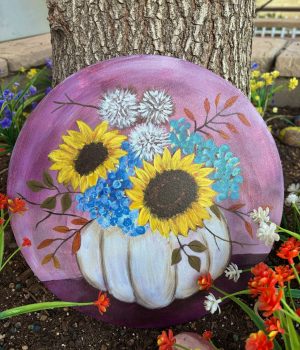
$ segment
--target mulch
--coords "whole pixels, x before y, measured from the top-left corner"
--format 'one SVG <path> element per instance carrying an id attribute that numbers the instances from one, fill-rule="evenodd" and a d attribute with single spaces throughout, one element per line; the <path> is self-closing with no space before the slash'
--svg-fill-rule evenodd
<path id="1" fill-rule="evenodd" d="M 0 350 L 27 350 L 79 349 L 116 350 L 128 349 L 139 350 L 152 350 L 157 349 L 156 340 L 162 329 L 136 329 L 124 327 L 118 327 L 97 321 L 75 310 L 67 309 L 54 310 L 25 315 L 6 320 L 0 321 Z M 174 333 L 186 332 L 190 331 L 202 334 L 204 330 L 212 330 L 214 334 L 214 342 L 217 347 L 229 350 L 244 349 L 244 343 L 250 332 L 257 331 L 252 322 L 236 304 L 230 302 L 222 306 L 222 314 L 208 315 L 194 322 L 172 327 Z M 0 310 L 30 303 L 55 300 L 55 298 L 34 275 L 21 255 L 18 255 L 7 267 L 0 280 Z M 273 130 L 283 166 L 286 186 L 293 182 L 300 182 L 300 149 L 281 144 L 276 138 L 277 130 L 286 125 L 281 121 L 275 121 L 273 125 Z M 0 192 L 5 193 L 6 189 L 7 170 L 9 162 L 9 157 L 0 157 Z M 17 247 L 12 232 L 7 232 L 6 238 L 7 256 Z M 299 116 L 299 110 L 285 110 L 281 113 Z M 273 264 L 277 259 L 273 251 L 267 260 Z M 243 299 L 253 307 L 253 299 L 247 297 Z"/>

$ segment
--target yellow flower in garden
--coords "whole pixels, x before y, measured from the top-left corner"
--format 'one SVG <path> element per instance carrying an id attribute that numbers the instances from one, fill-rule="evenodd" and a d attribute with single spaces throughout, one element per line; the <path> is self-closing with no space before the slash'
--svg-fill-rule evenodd
<path id="1" fill-rule="evenodd" d="M 280 76 L 280 72 L 278 70 L 274 70 L 276 71 L 271 72 L 272 77 L 275 79 L 279 77 Z"/>
<path id="2" fill-rule="evenodd" d="M 288 86 L 289 90 L 292 90 L 296 89 L 297 85 L 298 87 L 298 79 L 294 77 L 290 79 L 289 84 Z"/>
<path id="3" fill-rule="evenodd" d="M 274 113 L 278 113 L 278 108 L 277 107 L 273 107 L 272 112 Z"/>
<path id="4" fill-rule="evenodd" d="M 263 108 L 261 107 L 256 107 L 256 109 L 258 112 L 258 113 L 262 115 L 263 113 Z"/>
<path id="5" fill-rule="evenodd" d="M 121 149 L 121 144 L 126 138 L 126 136 L 119 134 L 118 130 L 108 131 L 108 122 L 101 122 L 93 131 L 88 125 L 82 121 L 77 121 L 79 131 L 69 130 L 67 135 L 62 136 L 64 143 L 60 144 L 59 149 L 52 151 L 49 155 L 49 159 L 54 163 L 49 169 L 58 171 L 57 179 L 59 183 L 67 184 L 71 183 L 74 190 L 79 187 L 82 192 L 96 184 L 99 177 L 106 178 L 108 171 L 116 169 L 120 157 L 124 156 L 127 152 Z"/>
<path id="6" fill-rule="evenodd" d="M 254 78 L 258 78 L 260 76 L 261 72 L 259 70 L 255 70 L 251 72 L 251 77 Z"/>
<path id="7" fill-rule="evenodd" d="M 257 95 L 253 98 L 257 101 L 261 100 L 260 99 L 260 96 L 258 95 Z"/>
<path id="8" fill-rule="evenodd" d="M 37 74 L 38 70 L 34 68 L 33 68 L 29 70 L 27 74 L 27 78 L 30 79 L 31 79 Z"/>
<path id="9" fill-rule="evenodd" d="M 263 81 L 259 81 L 258 83 L 257 81 L 256 88 L 261 88 L 265 86 L 265 82 Z"/>
<path id="10" fill-rule="evenodd" d="M 215 169 L 204 167 L 200 164 L 193 163 L 194 157 L 194 153 L 181 158 L 181 151 L 177 150 L 173 156 L 166 147 L 162 156 L 158 154 L 155 156 L 153 164 L 143 161 L 143 168 L 136 169 L 136 177 L 129 177 L 134 187 L 125 192 L 131 200 L 130 209 L 139 209 L 138 225 L 146 225 L 148 222 L 153 232 L 157 230 L 163 235 L 167 237 L 172 232 L 176 235 L 180 234 L 187 237 L 189 229 L 194 230 L 198 227 L 203 227 L 203 219 L 209 219 L 210 215 L 206 209 L 213 205 L 213 200 L 216 193 L 211 187 L 214 181 L 206 177 Z"/>
<path id="11" fill-rule="evenodd" d="M 20 67 L 19 71 L 22 73 L 23 73 L 27 70 L 23 67 L 24 66 Z"/>

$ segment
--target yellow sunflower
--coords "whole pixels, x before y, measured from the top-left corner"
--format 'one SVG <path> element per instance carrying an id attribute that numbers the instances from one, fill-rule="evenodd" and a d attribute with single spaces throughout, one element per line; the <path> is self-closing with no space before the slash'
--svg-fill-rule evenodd
<path id="1" fill-rule="evenodd" d="M 88 188 L 95 185 L 99 177 L 106 178 L 107 171 L 114 170 L 119 162 L 119 158 L 125 155 L 127 152 L 121 149 L 121 144 L 127 137 L 120 134 L 117 130 L 107 131 L 109 123 L 105 122 L 100 123 L 93 131 L 87 124 L 82 121 L 77 121 L 79 131 L 69 130 L 67 135 L 62 136 L 64 143 L 60 144 L 59 149 L 52 151 L 49 155 L 49 159 L 54 163 L 49 169 L 58 171 L 57 182 L 66 184 L 71 183 L 74 190 L 78 188 L 83 192 Z"/>
<path id="2" fill-rule="evenodd" d="M 171 231 L 176 235 L 180 234 L 187 237 L 189 231 L 203 226 L 203 220 L 211 218 L 206 208 L 212 207 L 214 197 L 216 192 L 210 187 L 214 181 L 206 177 L 213 171 L 213 168 L 206 168 L 199 164 L 193 163 L 194 158 L 194 154 L 189 155 L 182 158 L 180 149 L 172 156 L 167 148 L 165 148 L 163 155 L 155 155 L 153 165 L 143 160 L 143 168 L 136 169 L 136 177 L 130 177 L 133 187 L 126 192 L 131 201 L 130 209 L 139 209 L 138 224 L 143 225 L 149 223 L 152 231 L 158 230 L 163 235 L 167 237 Z"/>

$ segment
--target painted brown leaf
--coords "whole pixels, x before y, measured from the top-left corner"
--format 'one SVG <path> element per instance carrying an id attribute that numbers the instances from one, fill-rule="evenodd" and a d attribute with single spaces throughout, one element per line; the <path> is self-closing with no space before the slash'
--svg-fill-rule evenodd
<path id="1" fill-rule="evenodd" d="M 72 224 L 81 226 L 86 224 L 88 221 L 87 219 L 83 218 L 76 218 L 71 221 Z"/>
<path id="2" fill-rule="evenodd" d="M 184 112 L 189 119 L 193 121 L 197 120 L 196 119 L 194 115 L 189 109 L 185 108 L 184 107 Z"/>
<path id="3" fill-rule="evenodd" d="M 54 231 L 62 233 L 66 233 L 70 231 L 70 228 L 66 226 L 57 226 L 53 228 Z"/>
<path id="4" fill-rule="evenodd" d="M 220 93 L 216 96 L 215 101 L 215 106 L 217 107 L 220 101 L 220 99 L 221 93 Z"/>
<path id="5" fill-rule="evenodd" d="M 76 254 L 79 249 L 80 249 L 81 243 L 81 235 L 79 231 L 75 234 L 72 244 L 72 254 Z"/>
<path id="6" fill-rule="evenodd" d="M 238 131 L 235 126 L 231 123 L 227 123 L 226 125 L 229 131 L 230 131 L 235 134 L 238 134 Z"/>
<path id="7" fill-rule="evenodd" d="M 209 98 L 205 98 L 204 103 L 204 107 L 206 114 L 209 114 L 210 108 L 210 103 L 208 99 Z"/>
<path id="8" fill-rule="evenodd" d="M 46 171 L 43 174 L 43 181 L 46 186 L 50 188 L 53 188 L 54 186 L 53 180 L 50 174 Z"/>
<path id="9" fill-rule="evenodd" d="M 42 241 L 37 247 L 37 249 L 42 249 L 49 246 L 50 245 L 54 242 L 54 239 L 46 239 Z"/>
<path id="10" fill-rule="evenodd" d="M 49 197 L 44 200 L 40 206 L 42 208 L 50 209 L 54 209 L 56 206 L 56 197 L 54 196 L 50 197 Z"/>
<path id="11" fill-rule="evenodd" d="M 191 267 L 197 271 L 200 272 L 200 258 L 196 256 L 189 255 L 188 258 L 188 262 Z"/>
<path id="12" fill-rule="evenodd" d="M 53 254 L 52 256 L 52 254 L 48 254 L 45 256 L 44 257 L 41 262 L 42 265 L 49 263 L 52 259 Z"/>
<path id="13" fill-rule="evenodd" d="M 253 238 L 253 230 L 251 224 L 247 221 L 245 221 L 245 227 L 249 235 Z"/>
<path id="14" fill-rule="evenodd" d="M 72 200 L 71 197 L 69 193 L 65 193 L 61 198 L 61 202 L 62 212 L 64 213 L 70 208 L 72 204 Z"/>
<path id="15" fill-rule="evenodd" d="M 245 125 L 249 127 L 251 126 L 251 124 L 247 118 L 243 113 L 239 113 L 237 114 L 240 121 Z"/>
<path id="16" fill-rule="evenodd" d="M 59 260 L 56 256 L 52 256 L 53 266 L 57 269 L 59 269 L 61 265 L 60 264 Z"/>
<path id="17" fill-rule="evenodd" d="M 201 253 L 202 252 L 208 249 L 207 248 L 207 247 L 199 241 L 195 240 L 191 241 L 188 245 L 188 246 L 192 251 Z"/>
<path id="18" fill-rule="evenodd" d="M 235 204 L 229 207 L 228 210 L 232 211 L 236 211 L 240 209 L 246 205 L 242 203 L 238 203 L 236 204 Z"/>
<path id="19" fill-rule="evenodd" d="M 215 204 L 211 206 L 210 209 L 217 217 L 218 218 L 221 220 L 222 218 L 221 213 L 217 206 Z"/>
<path id="20" fill-rule="evenodd" d="M 182 259 L 181 252 L 181 248 L 177 248 L 172 251 L 171 264 L 172 265 L 178 264 Z"/>
<path id="21" fill-rule="evenodd" d="M 230 139 L 230 136 L 222 130 L 218 131 L 219 135 L 224 139 L 226 140 Z"/>
<path id="22" fill-rule="evenodd" d="M 224 105 L 224 109 L 226 109 L 230 107 L 235 103 L 239 96 L 233 96 L 228 99 L 227 100 Z"/>
<path id="23" fill-rule="evenodd" d="M 29 189 L 34 192 L 38 192 L 44 189 L 45 189 L 45 185 L 42 183 L 38 181 L 34 180 L 29 180 L 31 181 L 27 181 L 26 183 Z"/>

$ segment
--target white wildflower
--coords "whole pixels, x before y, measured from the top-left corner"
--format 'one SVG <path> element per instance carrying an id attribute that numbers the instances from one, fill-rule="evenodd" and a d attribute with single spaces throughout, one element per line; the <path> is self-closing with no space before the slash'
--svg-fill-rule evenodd
<path id="1" fill-rule="evenodd" d="M 269 216 L 270 209 L 267 206 L 264 210 L 262 207 L 260 207 L 256 210 L 255 208 L 250 214 L 250 216 L 255 223 L 265 222 L 269 222 L 270 219 Z"/>
<path id="2" fill-rule="evenodd" d="M 257 238 L 265 243 L 266 246 L 272 246 L 274 242 L 275 241 L 279 241 L 280 237 L 278 233 L 275 232 L 277 227 L 276 224 L 272 223 L 261 222 L 260 225 L 259 229 L 257 231 Z"/>
<path id="3" fill-rule="evenodd" d="M 295 193 L 300 192 L 300 183 L 292 183 L 287 189 L 288 192 Z"/>
<path id="4" fill-rule="evenodd" d="M 285 204 L 288 206 L 292 206 L 290 205 L 294 204 L 296 205 L 300 203 L 300 199 L 298 195 L 294 193 L 290 193 L 285 200 Z"/>
<path id="5" fill-rule="evenodd" d="M 138 116 L 138 109 L 137 96 L 132 92 L 128 89 L 121 89 L 117 88 L 117 89 L 107 92 L 103 97 L 100 103 L 99 107 L 99 111 L 100 117 L 104 120 L 108 121 L 110 125 L 120 128 L 126 128 L 134 124 Z"/>
<path id="6" fill-rule="evenodd" d="M 174 112 L 174 105 L 171 97 L 165 91 L 161 90 L 149 90 L 144 93 L 141 101 L 139 107 L 139 111 L 143 119 L 154 124 L 158 124 L 165 123 L 168 119 Z"/>
<path id="7" fill-rule="evenodd" d="M 232 280 L 235 282 L 237 282 L 239 279 L 242 272 L 242 270 L 239 270 L 238 266 L 234 263 L 232 263 L 226 268 L 225 272 L 225 276 L 230 280 L 234 279 Z"/>
<path id="8" fill-rule="evenodd" d="M 152 124 L 142 124 L 135 127 L 131 132 L 128 139 L 132 149 L 135 152 L 136 156 L 147 161 L 152 161 L 156 154 L 162 154 L 164 149 L 169 143 L 169 138 L 168 133 L 166 129 L 161 127 L 155 126 Z"/>
<path id="9" fill-rule="evenodd" d="M 204 302 L 204 304 L 205 310 L 211 312 L 212 314 L 216 312 L 216 310 L 218 310 L 220 315 L 221 311 L 219 304 L 223 301 L 220 299 L 216 299 L 214 295 L 211 293 L 210 293 L 205 297 L 206 299 Z"/>

